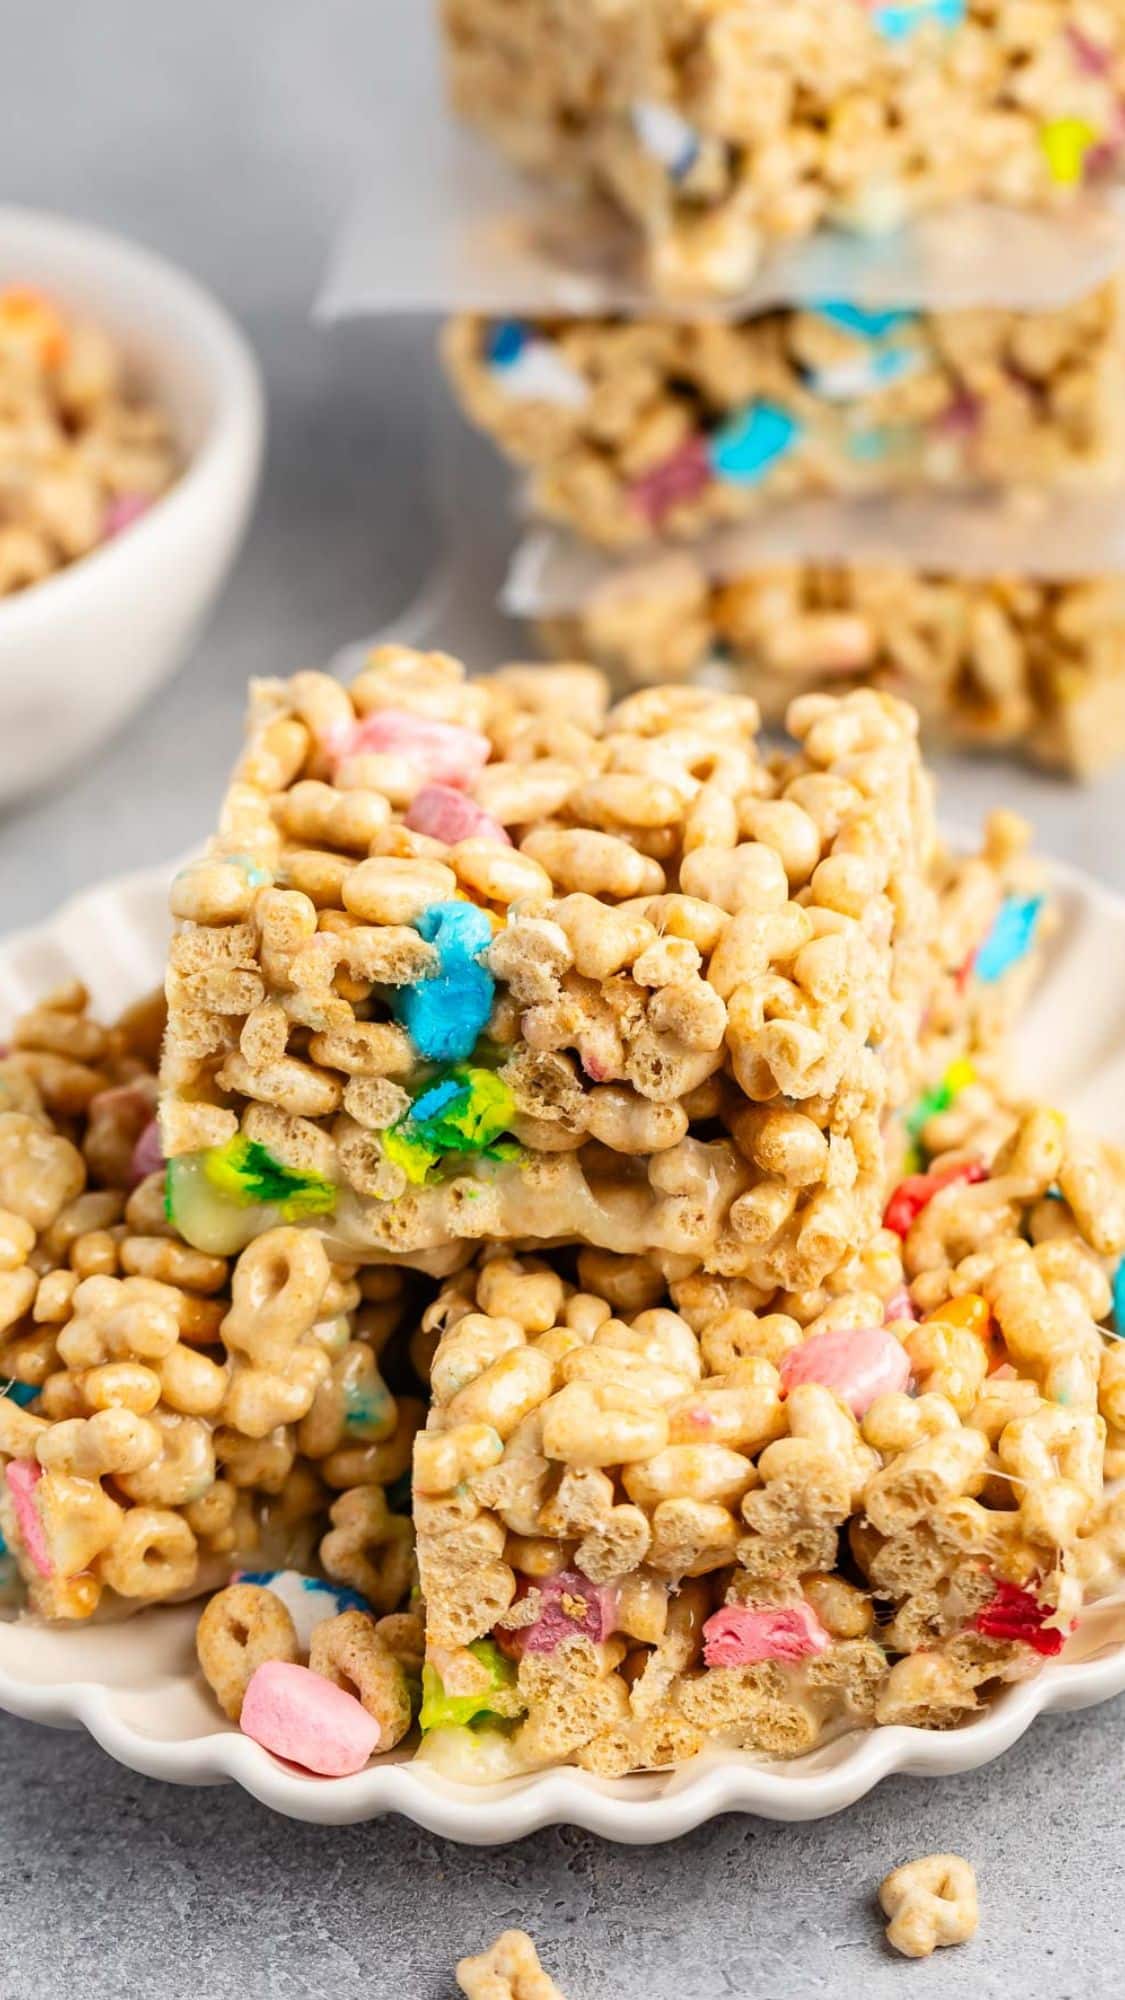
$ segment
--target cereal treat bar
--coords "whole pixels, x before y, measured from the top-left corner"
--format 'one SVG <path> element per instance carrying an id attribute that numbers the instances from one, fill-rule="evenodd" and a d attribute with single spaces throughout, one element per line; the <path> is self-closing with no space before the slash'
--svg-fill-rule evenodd
<path id="1" fill-rule="evenodd" d="M 437 1337 L 429 1421 L 414 1450 L 415 1521 L 427 1623 L 421 1753 L 453 1776 L 481 1781 L 568 1761 L 606 1776 L 674 1765 L 714 1743 L 793 1758 L 847 1725 L 956 1726 L 1003 1684 L 1026 1678 L 1061 1650 L 1085 1603 L 1118 1588 L 1125 1512 L 1104 1485 L 1125 1466 L 1125 1155 L 1081 1140 L 1053 1110 L 1011 1109 L 973 1083 L 939 1109 L 922 1107 L 916 1135 L 923 1166 L 893 1189 L 880 1230 L 822 1286 L 771 1294 L 749 1280 L 690 1273 L 666 1281 L 650 1261 L 587 1250 L 537 1261 L 497 1246 L 448 1284 L 424 1322 Z"/>
<path id="2" fill-rule="evenodd" d="M 789 750 L 763 750 L 753 702 L 680 687 L 643 692 L 611 709 L 603 680 L 589 668 L 510 668 L 469 683 L 454 660 L 380 649 L 349 689 L 316 673 L 257 687 L 247 747 L 207 856 L 176 881 L 161 1115 L 173 1219 L 192 1245 L 225 1256 L 280 1220 L 315 1223 L 335 1257 L 453 1270 L 479 1239 L 572 1241 L 689 1260 L 771 1284 L 816 1281 L 874 1227 L 883 1185 L 882 1111 L 910 1094 L 920 1024 L 939 972 L 933 957 L 935 841 L 911 709 L 870 691 L 794 704 Z"/>
<path id="3" fill-rule="evenodd" d="M 414 1579 L 410 1519 L 394 1509 L 424 1405 L 417 1396 L 393 1394 L 384 1375 L 402 1377 L 391 1341 L 409 1300 L 398 1272 L 372 1273 L 362 1289 L 349 1265 L 331 1265 L 319 1235 L 279 1225 L 255 1241 L 236 1264 L 184 1244 L 165 1215 L 165 1169 L 154 1119 L 163 1007 L 147 1002 L 109 1029 L 91 1019 L 78 985 L 53 993 L 16 1025 L 0 1074 L 0 1599 L 30 1604 L 47 1618 L 76 1620 L 211 1590 L 242 1563 L 308 1566 L 320 1542 L 320 1564 L 351 1602 L 393 1612 Z"/>
<path id="4" fill-rule="evenodd" d="M 597 587 L 580 614 L 541 622 L 539 632 L 550 652 L 596 659 L 614 678 L 641 685 L 705 673 L 709 683 L 753 695 L 767 721 L 779 720 L 796 693 L 870 685 L 907 697 L 920 711 L 924 735 L 962 747 L 1018 749 L 1042 766 L 1089 778 L 1125 754 L 1125 580 L 1110 575 L 1067 581 L 929 574 L 895 564 L 851 566 L 772 565 L 724 579 L 710 578 L 698 560 L 685 551 L 631 567 Z"/>
<path id="5" fill-rule="evenodd" d="M 178 470 L 178 455 L 166 416 L 132 389 L 122 355 L 106 332 L 86 321 L 68 320 L 52 301 L 27 286 L 0 287 L 0 597 L 38 581 L 128 528 L 172 482 Z"/>
<path id="6" fill-rule="evenodd" d="M 1125 5 L 1116 0 L 801 0 L 463 0 L 443 0 L 453 106 L 526 168 L 606 194 L 644 232 L 652 284 L 664 294 L 735 295 L 750 282 L 768 245 L 805 236 L 823 223 L 874 235 L 967 197 L 1029 208 L 1060 208 L 1118 168 L 1125 78 Z"/>
<path id="7" fill-rule="evenodd" d="M 740 323 L 606 320 L 493 321 L 465 316 L 448 323 L 443 343 L 448 372 L 465 411 L 528 476 L 532 511 L 608 548 L 630 549 L 663 537 L 693 538 L 786 498 L 828 493 L 857 497 L 910 487 L 1066 486 L 1114 483 L 1125 469 L 1125 361 L 1121 286 L 1110 285 L 1061 311 L 1040 313 L 868 311 L 838 302 L 769 314 Z"/>

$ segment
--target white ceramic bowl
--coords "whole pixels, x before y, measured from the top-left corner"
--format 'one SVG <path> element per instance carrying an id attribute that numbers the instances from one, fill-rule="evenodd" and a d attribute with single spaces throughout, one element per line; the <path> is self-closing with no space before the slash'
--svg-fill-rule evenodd
<path id="1" fill-rule="evenodd" d="M 0 600 L 0 805 L 48 780 L 96 748 L 177 665 L 224 579 L 244 533 L 258 478 L 264 433 L 263 396 L 257 364 L 244 337 L 223 309 L 195 281 L 149 252 L 102 231 L 47 214 L 0 205 L 0 284 L 27 282 L 95 320 L 114 336 L 154 399 L 169 413 L 187 466 L 173 487 L 133 527 L 42 582 Z"/>
<path id="2" fill-rule="evenodd" d="M 741 1810 L 786 1821 L 819 1818 L 850 1804 L 894 1771 L 940 1776 L 973 1768 L 1000 1755 L 1046 1710 L 1091 1706 L 1125 1690 L 1125 1606 L 1097 1607 L 1064 1654 L 1027 1683 L 1006 1689 L 972 1724 L 946 1734 L 899 1727 L 847 1734 L 793 1763 L 774 1763 L 735 1751 L 715 1751 L 674 1772 L 609 1781 L 572 1769 L 537 1773 L 482 1790 L 454 1783 L 422 1764 L 393 1756 L 343 1780 L 312 1778 L 279 1761 L 220 1717 L 194 1665 L 194 1607 L 152 1610 L 124 1623 L 71 1629 L 47 1627 L 30 1618 L 0 1624 L 0 1707 L 43 1724 L 86 1727 L 114 1758 L 146 1774 L 181 1783 L 235 1782 L 278 1811 L 309 1821 L 343 1825 L 394 1811 L 445 1837 L 475 1844 L 506 1843 L 548 1823 L 573 1823 L 621 1841 L 649 1843 L 670 1839 L 722 1811 Z M 1125 1058 L 1119 1025 L 1125 1016 L 1125 901 L 1060 868 L 1053 883 L 1062 918 L 1047 971 L 1020 1035 L 1020 1069 L 1039 1094 L 1119 1137 L 1125 1130 Z M 48 987 L 81 972 L 99 1010 L 117 1009 L 159 981 L 166 939 L 167 876 L 150 872 L 87 891 L 38 929 L 0 941 L 0 1032 Z"/>

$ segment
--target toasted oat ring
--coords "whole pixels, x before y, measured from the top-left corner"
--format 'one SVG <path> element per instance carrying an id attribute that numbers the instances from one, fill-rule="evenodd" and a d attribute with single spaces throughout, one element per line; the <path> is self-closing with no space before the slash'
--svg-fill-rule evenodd
<path id="1" fill-rule="evenodd" d="M 377 1631 L 373 1620 L 364 1611 L 350 1609 L 320 1623 L 313 1631 L 309 1660 L 311 1669 L 357 1697 L 364 1708 L 380 1725 L 380 1750 L 389 1749 L 408 1733 L 412 1720 L 410 1694 L 404 1669 Z"/>
<path id="2" fill-rule="evenodd" d="M 231 1721 L 239 1722 L 245 1691 L 256 1669 L 266 1661 L 299 1662 L 299 1651 L 295 1627 L 287 1607 L 273 1591 L 256 1585 L 238 1582 L 218 1592 L 205 1607 L 197 1626 L 196 1647 L 201 1669 L 221 1708 Z"/>

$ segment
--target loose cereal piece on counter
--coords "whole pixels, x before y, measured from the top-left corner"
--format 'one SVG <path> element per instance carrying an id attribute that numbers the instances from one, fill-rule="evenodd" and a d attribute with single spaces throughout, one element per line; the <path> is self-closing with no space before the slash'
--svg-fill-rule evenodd
<path id="1" fill-rule="evenodd" d="M 783 10 L 732 0 L 668 0 L 655 15 L 651 0 L 622 0 L 608 8 L 574 0 L 443 0 L 447 58 L 454 107 L 515 159 L 568 190 L 577 180 L 614 203 L 643 240 L 652 288 L 667 297 L 736 296 L 749 285 L 767 248 L 829 225 L 871 236 L 969 198 L 1029 209 L 1061 209 L 1116 170 L 1120 153 L 1118 107 L 1125 70 L 1125 21 L 1115 4 L 1091 12 L 1089 34 L 1075 32 L 1071 0 L 1042 0 L 1030 18 L 1016 0 L 925 0 L 925 4 L 873 6 L 858 0 L 790 0 Z M 566 407 L 578 402 L 579 385 L 554 400 Z"/>
<path id="2" fill-rule="evenodd" d="M 911 1958 L 930 1956 L 936 1948 L 968 1942 L 980 1926 L 976 1873 L 970 1864 L 955 1854 L 941 1854 L 924 1857 L 893 1870 L 879 1886 L 879 1901 L 889 1921 L 885 1937 L 895 1950 Z"/>
<path id="3" fill-rule="evenodd" d="M 107 332 L 83 320 L 70 320 L 50 298 L 27 285 L 0 286 L 0 401 L 5 413 L 0 449 L 0 597 L 30 586 L 128 529 L 172 483 L 180 467 L 170 420 L 129 379 L 123 355 Z"/>
<path id="4" fill-rule="evenodd" d="M 832 301 L 728 321 L 549 319 L 505 328 L 539 355 L 551 354 L 585 392 L 565 402 L 551 395 L 545 374 L 534 383 L 497 357 L 497 326 L 469 315 L 451 321 L 442 340 L 447 370 L 465 411 L 517 465 L 529 468 L 529 501 L 533 512 L 609 549 L 628 550 L 671 538 L 691 541 L 780 500 L 828 491 L 851 498 L 909 488 L 1095 487 L 1114 483 L 1125 470 L 1125 441 L 1118 387 L 1125 336 L 1125 288 L 1114 282 L 1053 312 L 871 312 Z"/>
<path id="5" fill-rule="evenodd" d="M 361 1771 L 381 1742 L 380 1725 L 356 1698 L 326 1678 L 298 1664 L 275 1659 L 259 1666 L 247 1687 L 242 1705 L 240 1725 L 244 1733 L 280 1758 L 322 1777 L 344 1777 Z"/>
<path id="6" fill-rule="evenodd" d="M 527 1933 L 519 1930 L 507 1930 L 487 1950 L 478 1956 L 463 1958 L 456 1967 L 457 1981 L 466 2000 L 565 2000 L 560 1990 L 541 1966 L 534 1943 Z"/>
<path id="7" fill-rule="evenodd" d="M 1120 640 L 1125 618 L 1125 585 L 1120 576 L 1095 574 L 1064 580 L 1008 576 L 968 576 L 907 568 L 890 562 L 832 566 L 812 563 L 767 564 L 714 579 L 698 556 L 684 549 L 629 563 L 610 572 L 572 614 L 541 621 L 538 629 L 549 651 L 565 658 L 588 657 L 628 685 L 675 681 L 706 669 L 710 684 L 754 698 L 767 721 L 779 721 L 796 694 L 869 685 L 903 696 L 919 709 L 924 739 L 960 748 L 1013 749 L 1046 767 L 1088 779 L 1125 755 L 1125 663 Z"/>
<path id="8" fill-rule="evenodd" d="M 246 749 L 209 851 L 176 881 L 161 1115 L 172 1221 L 197 1248 L 227 1256 L 275 1224 L 313 1221 L 333 1256 L 355 1263 L 395 1260 L 444 1275 L 483 1240 L 583 1241 L 615 1253 L 690 1260 L 767 1288 L 816 1284 L 877 1226 L 885 1179 L 881 1116 L 932 1079 L 919 1065 L 918 1025 L 940 996 L 946 1063 L 959 1056 L 956 1021 L 975 1005 L 934 952 L 936 845 L 910 711 L 871 693 L 795 704 L 789 751 L 763 749 L 754 704 L 684 687 L 647 692 L 611 708 L 605 684 L 589 668 L 512 668 L 468 682 L 456 661 L 389 645 L 374 653 L 349 689 L 317 673 L 257 687 Z M 505 838 L 442 812 L 415 811 L 438 785 L 488 816 Z M 978 895 L 980 930 L 956 941 L 973 950 L 993 914 Z"/>

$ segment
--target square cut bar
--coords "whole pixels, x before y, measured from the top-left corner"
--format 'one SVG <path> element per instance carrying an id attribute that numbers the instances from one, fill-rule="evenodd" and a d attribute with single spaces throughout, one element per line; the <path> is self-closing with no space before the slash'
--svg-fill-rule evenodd
<path id="1" fill-rule="evenodd" d="M 623 319 L 498 321 L 462 316 L 450 322 L 443 337 L 446 365 L 463 409 L 514 463 L 527 468 L 531 510 L 607 548 L 632 549 L 664 537 L 691 539 L 784 499 L 823 494 L 863 497 L 909 488 L 1084 487 L 1112 485 L 1125 475 L 1125 344 L 1122 337 L 1123 288 L 1115 282 L 1056 312 L 872 312 L 836 303 L 770 313 L 739 323 Z"/>
<path id="2" fill-rule="evenodd" d="M 1121 142 L 1120 103 L 1125 91 L 1125 7 L 1120 0 L 825 0 L 508 0 L 443 0 L 453 106 L 523 166 L 565 185 L 583 184 L 609 197 L 644 234 L 653 286 L 665 294 L 735 295 L 752 280 L 765 249 L 828 224 L 868 235 L 894 230 L 912 218 L 971 197 L 1028 209 L 1059 209 L 1117 168 Z"/>
<path id="3" fill-rule="evenodd" d="M 715 1742 L 784 1757 L 800 1755 L 842 1728 L 884 1722 L 945 1729 L 968 1719 L 1001 1684 L 1026 1678 L 1060 1650 L 1084 1604 L 1118 1589 L 1123 1512 L 1107 1488 L 1125 1463 L 1125 1350 L 1113 1332 L 1125 1307 L 1125 1156 L 1082 1139 L 1051 1109 L 1008 1106 L 972 1082 L 918 1128 L 927 1172 L 904 1180 L 887 1206 L 884 1227 L 818 1291 L 766 1298 L 743 1280 L 692 1275 L 665 1286 L 651 1262 L 589 1251 L 537 1260 L 494 1251 L 452 1280 L 423 1322 L 435 1344 L 428 1429 L 415 1440 L 414 1512 L 428 1629 L 422 1752 L 455 1777 L 482 1780 L 567 1761 L 607 1776 L 675 1764 Z"/>
<path id="4" fill-rule="evenodd" d="M 176 880 L 161 1114 L 172 1216 L 189 1240 L 227 1254 L 276 1221 L 313 1220 L 339 1258 L 454 1267 L 469 1240 L 578 1241 L 790 1285 L 817 1281 L 875 1226 L 884 1187 L 883 1118 L 917 1083 L 919 1027 L 950 967 L 935 953 L 937 848 L 913 710 L 870 691 L 793 705 L 788 749 L 763 749 L 753 702 L 680 686 L 646 691 L 610 708 L 605 681 L 589 667 L 513 667 L 471 682 L 454 660 L 392 647 L 376 652 L 350 688 L 312 672 L 256 687 L 248 742 L 207 855 Z"/>
<path id="5" fill-rule="evenodd" d="M 1016 749 L 1039 765 L 1091 777 L 1125 755 L 1125 580 L 1112 574 L 1060 581 L 1010 576 L 974 577 L 922 572 L 894 563 L 831 566 L 806 564 L 767 565 L 717 580 L 686 550 L 626 566 L 595 588 L 579 613 L 538 622 L 542 643 L 557 656 L 592 658 L 619 682 L 645 685 L 707 671 L 709 683 L 753 696 L 767 721 L 781 720 L 791 700 L 806 691 L 871 686 L 906 697 L 920 712 L 924 737 L 964 748 Z"/>

